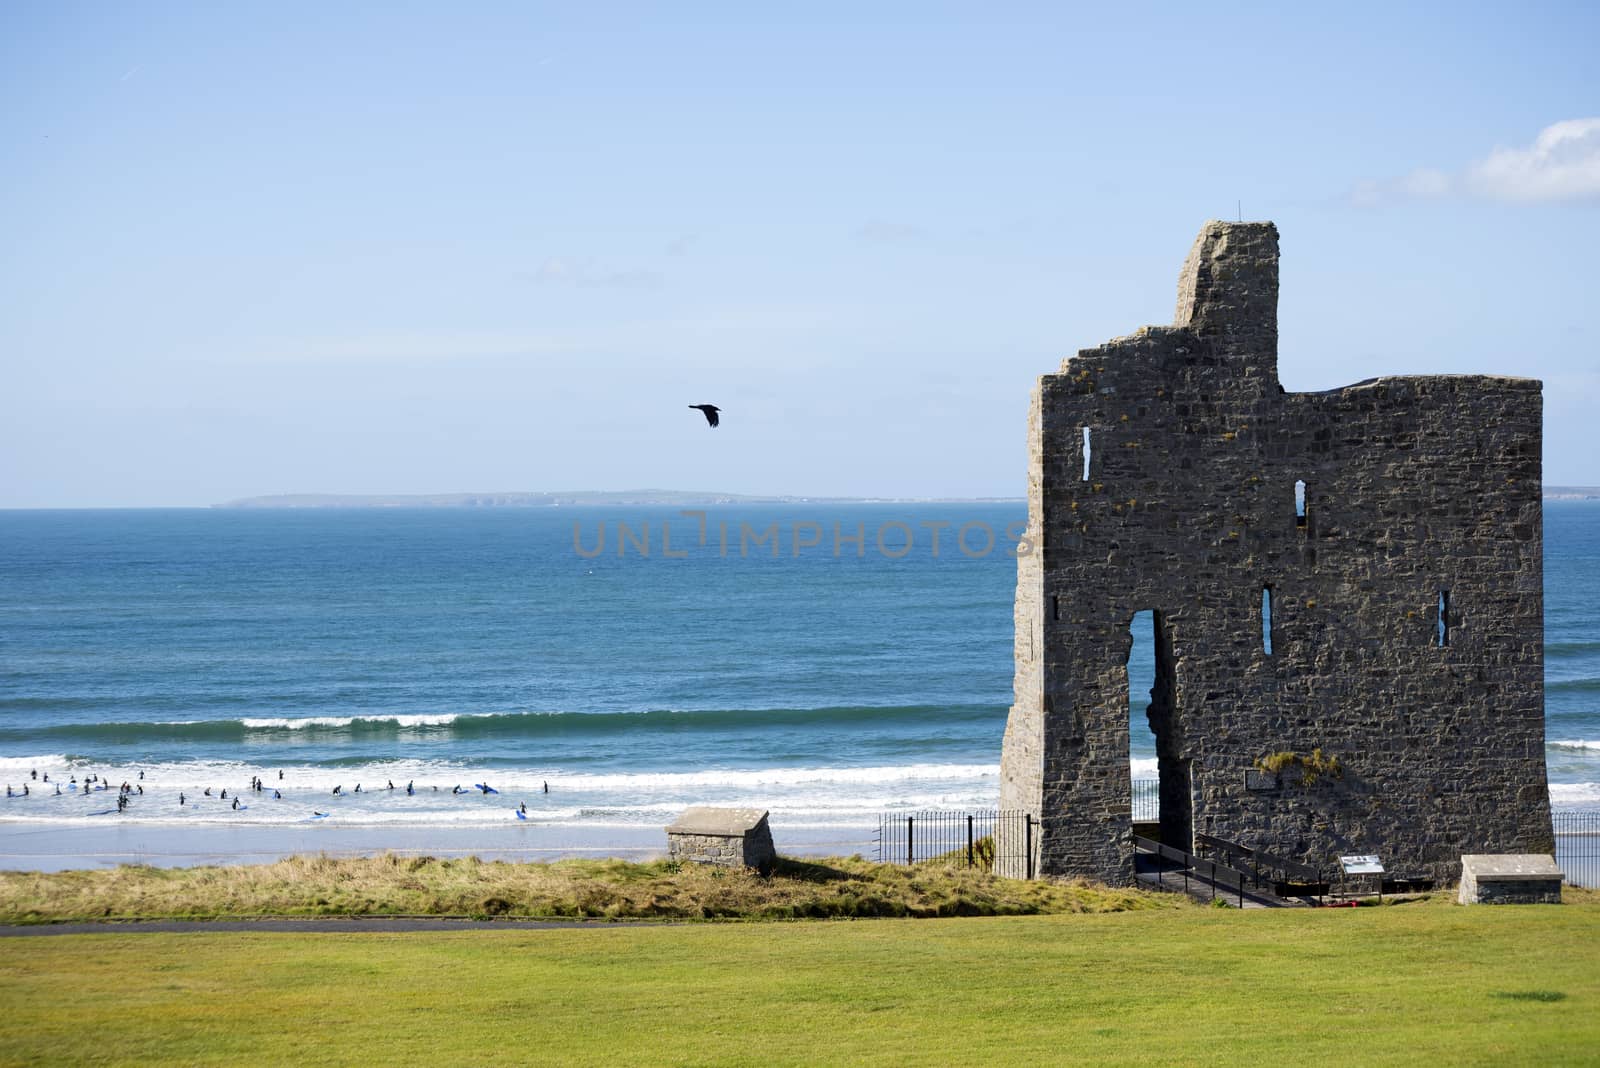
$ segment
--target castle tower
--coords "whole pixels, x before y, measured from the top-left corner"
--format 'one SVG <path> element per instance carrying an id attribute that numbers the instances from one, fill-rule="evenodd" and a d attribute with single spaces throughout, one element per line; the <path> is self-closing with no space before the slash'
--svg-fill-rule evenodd
<path id="1" fill-rule="evenodd" d="M 1395 875 L 1454 880 L 1461 853 L 1550 852 L 1553 846 L 1544 760 L 1540 382 L 1497 376 L 1384 377 L 1321 393 L 1284 393 L 1277 376 L 1278 232 L 1271 223 L 1209 223 L 1203 229 L 1181 272 L 1176 322 L 1083 350 L 1037 381 L 1029 416 L 1029 527 L 1035 548 L 1017 564 L 1014 700 L 1002 750 L 1001 806 L 1037 814 L 1036 871 L 1132 880 L 1128 663 L 1134 614 L 1152 612 L 1157 677 L 1148 714 L 1159 758 L 1162 841 L 1188 850 L 1201 832 L 1323 867 L 1337 854 L 1379 853 Z"/>

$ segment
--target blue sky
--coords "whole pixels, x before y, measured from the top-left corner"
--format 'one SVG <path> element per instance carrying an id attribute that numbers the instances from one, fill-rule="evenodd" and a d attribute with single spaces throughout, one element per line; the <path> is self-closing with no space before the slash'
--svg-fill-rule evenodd
<path id="1" fill-rule="evenodd" d="M 196 505 L 258 493 L 674 488 L 842 495 L 1021 495 L 1026 401 L 1033 380 L 1075 350 L 1172 317 L 1177 270 L 1198 228 L 1212 216 L 1275 220 L 1283 237 L 1280 374 L 1289 390 L 1323 389 L 1384 373 L 1499 372 L 1545 379 L 1547 483 L 1600 483 L 1589 427 L 1600 388 L 1600 69 L 1595 5 L 1298 6 L 1156 5 L 806 5 L 780 17 L 736 5 L 338 4 L 11 4 L 0 6 L 0 381 L 0 507 Z M 715 433 L 684 405 L 703 401 L 726 409 Z"/>

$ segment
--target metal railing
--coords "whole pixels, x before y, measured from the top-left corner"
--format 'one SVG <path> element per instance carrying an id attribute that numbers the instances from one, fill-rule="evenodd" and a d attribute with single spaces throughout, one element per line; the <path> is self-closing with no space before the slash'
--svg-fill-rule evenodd
<path id="1" fill-rule="evenodd" d="M 989 870 L 1020 866 L 1032 879 L 1034 846 L 1039 821 L 1028 812 L 991 810 L 972 812 L 929 810 L 907 813 L 887 813 L 880 815 L 877 837 L 877 858 L 880 863 L 915 864 L 936 861 Z"/>
<path id="2" fill-rule="evenodd" d="M 1182 875 L 1185 895 L 1191 892 L 1191 879 L 1209 887 L 1213 898 L 1221 897 L 1225 899 L 1229 895 L 1217 893 L 1225 890 L 1236 896 L 1238 907 L 1245 908 L 1246 887 L 1260 888 L 1258 881 L 1252 873 L 1183 851 L 1140 836 L 1133 837 L 1135 855 L 1148 854 L 1167 871 Z"/>
<path id="3" fill-rule="evenodd" d="M 1555 861 L 1564 874 L 1564 881 L 1571 885 L 1590 888 L 1600 888 L 1600 811 L 1558 811 L 1551 814 L 1555 840 Z"/>
<path id="4" fill-rule="evenodd" d="M 1197 854 L 1218 859 L 1236 869 L 1249 872 L 1256 886 L 1270 889 L 1279 896 L 1326 896 L 1330 877 L 1319 868 L 1204 833 L 1197 833 L 1194 837 Z"/>

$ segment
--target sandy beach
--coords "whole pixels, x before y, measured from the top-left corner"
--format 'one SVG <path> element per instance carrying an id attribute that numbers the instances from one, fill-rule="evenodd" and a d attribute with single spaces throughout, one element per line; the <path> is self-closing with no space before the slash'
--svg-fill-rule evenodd
<path id="1" fill-rule="evenodd" d="M 182 826 L 132 820 L 99 826 L 47 823 L 0 823 L 0 869 L 43 872 L 111 867 L 121 864 L 146 864 L 159 867 L 269 863 L 290 855 L 323 853 L 334 856 L 376 855 L 386 852 L 443 857 L 477 856 L 484 860 L 545 861 L 573 857 L 616 857 L 641 861 L 664 855 L 666 842 L 663 827 L 504 825 L 500 826 L 422 825 L 345 826 L 325 823 L 298 825 Z M 872 828 L 773 828 L 780 852 L 800 856 L 873 854 L 875 843 Z"/>

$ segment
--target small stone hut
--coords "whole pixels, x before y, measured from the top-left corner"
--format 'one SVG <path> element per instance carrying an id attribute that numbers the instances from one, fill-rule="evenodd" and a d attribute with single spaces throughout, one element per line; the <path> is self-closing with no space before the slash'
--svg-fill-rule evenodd
<path id="1" fill-rule="evenodd" d="M 688 809 L 672 824 L 666 828 L 669 859 L 722 866 L 751 868 L 766 874 L 771 871 L 777 857 L 765 810 L 697 806 Z"/>

